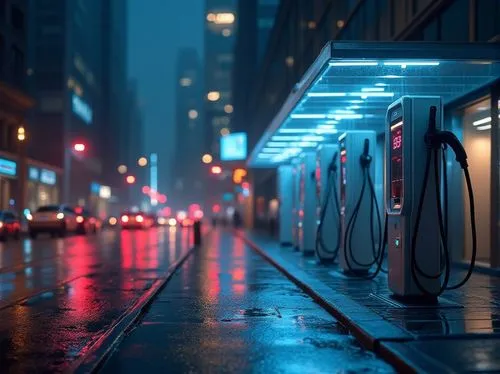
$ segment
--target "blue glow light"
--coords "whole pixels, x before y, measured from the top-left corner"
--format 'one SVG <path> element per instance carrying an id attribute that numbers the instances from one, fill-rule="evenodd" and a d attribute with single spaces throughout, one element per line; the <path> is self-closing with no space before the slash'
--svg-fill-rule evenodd
<path id="1" fill-rule="evenodd" d="M 438 66 L 440 63 L 436 61 L 391 61 L 389 62 L 384 62 L 385 67 L 386 66 L 399 66 L 403 68 L 407 66 Z"/>
<path id="2" fill-rule="evenodd" d="M 308 97 L 343 97 L 347 95 L 346 93 L 340 92 L 328 92 L 320 93 L 312 92 L 307 94 Z"/>
<path id="3" fill-rule="evenodd" d="M 323 114 L 292 114 L 291 113 L 290 118 L 295 119 L 325 119 L 327 115 Z"/>
<path id="4" fill-rule="evenodd" d="M 330 61 L 329 66 L 341 66 L 345 67 L 352 66 L 378 66 L 378 62 L 374 61 L 345 61 L 341 62 L 331 62 Z"/>
<path id="5" fill-rule="evenodd" d="M 380 92 L 384 91 L 384 88 L 382 87 L 366 87 L 361 89 L 362 92 Z"/>

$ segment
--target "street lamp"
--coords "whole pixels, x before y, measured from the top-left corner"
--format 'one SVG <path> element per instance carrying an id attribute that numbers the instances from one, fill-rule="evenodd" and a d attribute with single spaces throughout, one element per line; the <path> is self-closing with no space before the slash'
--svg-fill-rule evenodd
<path id="1" fill-rule="evenodd" d="M 128 175 L 126 178 L 126 182 L 129 184 L 134 184 L 136 180 L 136 178 L 132 175 Z"/>
<path id="2" fill-rule="evenodd" d="M 148 163 L 148 161 L 146 157 L 140 157 L 137 162 L 140 167 L 145 167 Z"/>
<path id="3" fill-rule="evenodd" d="M 202 162 L 206 164 L 210 164 L 213 160 L 213 157 L 209 154 L 204 154 L 202 157 Z"/>
<path id="4" fill-rule="evenodd" d="M 126 173 L 128 169 L 127 166 L 122 164 L 123 165 L 119 165 L 117 169 L 120 174 L 124 174 Z"/>

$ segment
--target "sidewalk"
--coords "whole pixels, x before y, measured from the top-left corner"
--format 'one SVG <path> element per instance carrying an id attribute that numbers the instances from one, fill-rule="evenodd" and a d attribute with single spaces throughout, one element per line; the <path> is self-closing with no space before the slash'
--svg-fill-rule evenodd
<path id="1" fill-rule="evenodd" d="M 462 289 L 444 293 L 440 307 L 405 307 L 389 298 L 386 275 L 381 274 L 373 281 L 347 278 L 337 271 L 336 266 L 323 266 L 316 263 L 315 257 L 306 257 L 290 248 L 281 248 L 277 242 L 262 234 L 237 232 L 250 245 L 268 259 L 299 286 L 326 308 L 360 340 L 364 346 L 376 352 L 400 370 L 411 370 L 434 373 L 487 371 L 492 372 L 500 372 L 500 277 L 476 272 Z M 458 269 L 453 272 L 458 279 L 465 273 Z M 455 277 L 451 283 L 457 282 Z"/>
<path id="2" fill-rule="evenodd" d="M 370 352 L 361 348 L 354 338 L 347 334 L 343 326 L 275 268 L 245 244 L 243 240 L 226 231 L 215 231 L 205 245 L 192 254 L 157 297 L 141 320 L 127 335 L 102 369 L 104 372 L 145 373 L 296 373 L 368 372 L 391 373 L 393 368 Z"/>

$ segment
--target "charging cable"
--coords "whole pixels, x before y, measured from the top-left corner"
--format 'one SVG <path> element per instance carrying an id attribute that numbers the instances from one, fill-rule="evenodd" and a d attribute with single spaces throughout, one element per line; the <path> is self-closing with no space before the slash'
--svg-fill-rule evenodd
<path id="1" fill-rule="evenodd" d="M 338 251 L 340 247 L 341 229 L 340 220 L 340 205 L 338 200 L 337 179 L 337 161 L 338 153 L 335 152 L 329 165 L 327 175 L 326 193 L 323 202 L 319 201 L 320 205 L 320 219 L 317 227 L 315 247 L 317 258 L 323 263 L 330 263 L 334 262 L 338 254 Z M 325 243 L 323 235 L 324 224 L 328 209 L 329 205 L 334 209 L 332 213 L 337 220 L 338 224 L 337 229 L 337 242 L 334 248 L 329 248 L 327 244 Z M 327 253 L 333 256 L 324 256 L 323 253 Z"/>
<path id="2" fill-rule="evenodd" d="M 372 158 L 369 153 L 369 140 L 365 139 L 363 152 L 360 157 L 360 164 L 362 171 L 363 179 L 359 197 L 356 203 L 352 214 L 346 226 L 346 230 L 344 234 L 344 253 L 347 266 L 353 274 L 366 279 L 374 279 L 382 269 L 382 265 L 385 251 L 385 244 L 387 241 L 387 222 L 384 228 L 384 238 L 382 238 L 382 231 L 379 206 L 376 197 L 373 181 L 370 175 L 369 170 L 372 160 Z M 367 184 L 370 196 L 370 235 L 373 260 L 369 262 L 364 263 L 356 259 L 353 248 L 352 241 L 355 226 L 365 194 Z M 350 260 L 359 267 L 366 268 L 368 271 L 373 265 L 377 265 L 375 271 L 370 274 L 366 274 L 360 270 L 364 269 L 355 269 Z M 373 218 L 376 214 L 377 222 L 378 240 L 376 244 Z"/>
<path id="3" fill-rule="evenodd" d="M 445 290 L 453 290 L 462 287 L 470 278 L 474 270 L 477 252 L 477 237 L 475 217 L 475 210 L 473 190 L 467 162 L 467 155 L 463 146 L 455 135 L 448 131 L 441 131 L 436 129 L 436 117 L 437 107 L 431 106 L 429 114 L 428 128 L 424 138 L 427 149 L 426 161 L 424 175 L 414 228 L 412 235 L 411 250 L 411 266 L 412 276 L 418 289 L 425 295 L 438 298 Z M 465 277 L 457 284 L 449 286 L 451 271 L 451 258 L 448 243 L 448 225 L 447 212 L 448 208 L 447 175 L 444 170 L 444 207 L 446 218 L 443 218 L 443 211 L 441 197 L 439 173 L 439 151 L 443 152 L 448 146 L 453 150 L 457 161 L 460 165 L 463 171 L 467 187 L 470 209 L 470 218 L 472 242 L 472 252 L 470 264 Z M 436 203 L 440 236 L 440 256 L 444 263 L 437 274 L 429 274 L 423 271 L 417 262 L 416 247 L 424 200 L 429 179 L 431 164 L 434 168 Z M 444 278 L 437 291 L 431 291 L 425 288 L 419 277 L 430 279 L 440 279 L 444 273 Z M 446 171 L 446 159 L 443 155 L 443 166 Z"/>

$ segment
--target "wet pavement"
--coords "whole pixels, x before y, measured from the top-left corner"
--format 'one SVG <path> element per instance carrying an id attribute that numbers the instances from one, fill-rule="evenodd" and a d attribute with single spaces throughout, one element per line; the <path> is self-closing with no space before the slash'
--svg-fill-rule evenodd
<path id="1" fill-rule="evenodd" d="M 97 235 L 81 236 L 72 236 L 62 239 L 40 238 L 36 240 L 25 239 L 0 244 L 0 373 L 59 372 L 68 370 L 75 360 L 79 359 L 156 280 L 163 275 L 166 269 L 190 248 L 190 236 L 186 230 L 173 231 L 166 228 L 154 228 L 147 231 L 134 231 L 106 230 Z"/>
<path id="2" fill-rule="evenodd" d="M 363 280 L 342 276 L 335 265 L 326 266 L 318 264 L 314 257 L 306 257 L 289 247 L 280 247 L 278 243 L 265 234 L 241 232 L 237 235 L 242 235 L 251 241 L 256 248 L 268 256 L 286 271 L 294 275 L 301 283 L 305 284 L 337 313 L 340 320 L 350 327 L 350 331 L 356 331 L 365 344 L 385 357 L 396 358 L 397 362 L 406 361 L 423 371 L 434 372 L 452 372 L 489 371 L 500 372 L 500 287 L 500 275 L 492 273 L 488 274 L 476 272 L 462 289 L 445 292 L 437 307 L 408 306 L 393 300 L 387 286 L 387 276 L 380 273 L 374 281 Z M 451 283 L 454 284 L 465 275 L 463 270 L 455 268 Z"/>
<path id="3" fill-rule="evenodd" d="M 393 368 L 372 353 L 363 349 L 342 325 L 270 264 L 254 252 L 240 239 L 228 232 L 218 231 L 212 233 L 206 245 L 194 252 L 159 294 L 141 320 L 116 349 L 102 369 L 106 373 L 166 372 L 171 373 L 313 373 L 380 373 L 393 372 Z"/>

